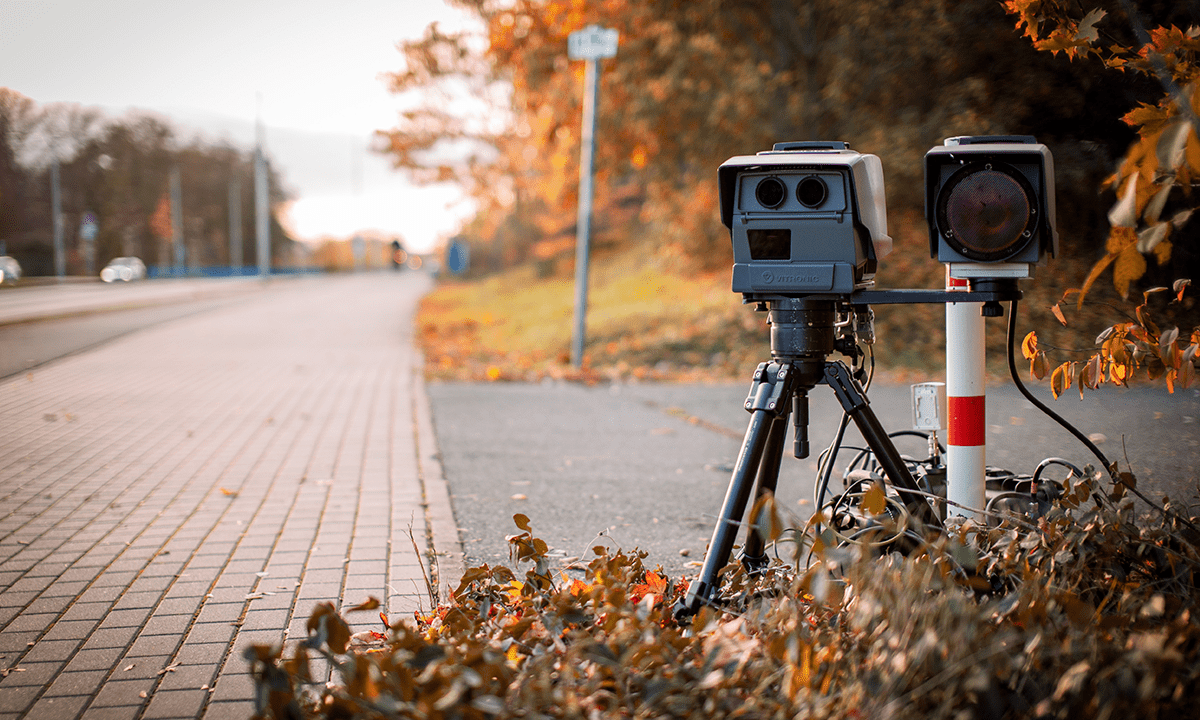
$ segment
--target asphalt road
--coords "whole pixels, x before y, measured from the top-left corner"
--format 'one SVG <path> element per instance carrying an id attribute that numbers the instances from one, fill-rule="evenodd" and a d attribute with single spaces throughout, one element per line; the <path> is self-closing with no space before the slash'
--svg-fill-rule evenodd
<path id="1" fill-rule="evenodd" d="M 534 530 L 563 561 L 587 557 L 594 544 L 648 551 L 647 564 L 661 564 L 672 575 L 694 572 L 694 564 L 702 559 L 749 417 L 741 407 L 750 384 L 710 385 L 631 384 L 593 387 L 548 382 L 543 384 L 485 384 L 436 383 L 428 386 L 442 459 L 470 564 L 507 562 L 507 536 L 518 532 L 511 519 L 516 512 L 529 516 Z M 1076 393 L 1053 402 L 1044 384 L 1034 393 L 1087 435 L 1093 435 L 1108 458 L 1129 463 L 1147 494 L 1197 501 L 1196 480 L 1200 450 L 1200 392 L 1107 388 L 1080 401 Z M 988 465 L 1028 474 L 1046 457 L 1061 457 L 1080 466 L 1098 462 L 1080 442 L 1034 407 L 1008 383 L 988 388 Z M 817 455 L 832 439 L 841 409 L 830 390 L 821 386 L 811 392 L 811 458 L 797 460 L 785 453 L 778 492 L 780 504 L 802 518 L 810 514 Z M 889 432 L 911 428 L 910 386 L 878 384 L 869 391 L 872 408 Z M 862 440 L 852 425 L 844 444 L 861 447 Z M 897 443 L 900 450 L 916 455 L 924 448 Z"/>
<path id="2" fill-rule="evenodd" d="M 231 299 L 192 301 L 181 304 L 118 310 L 79 316 L 72 316 L 0 326 L 0 378 L 28 371 L 46 362 L 91 348 L 113 339 L 141 329 L 223 306 L 237 300 Z"/>
<path id="3" fill-rule="evenodd" d="M 262 289 L 266 286 L 255 278 L 231 278 L 227 279 L 168 279 L 126 283 L 76 282 L 0 289 L 0 378 L 25 372 L 46 362 L 81 351 L 143 328 L 219 307 Z M 286 278 L 275 282 L 292 282 L 295 278 Z"/>

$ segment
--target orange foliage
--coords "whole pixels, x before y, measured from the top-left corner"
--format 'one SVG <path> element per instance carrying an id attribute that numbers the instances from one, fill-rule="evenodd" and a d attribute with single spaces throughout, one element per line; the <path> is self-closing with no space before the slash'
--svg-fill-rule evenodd
<path id="1" fill-rule="evenodd" d="M 149 222 L 150 228 L 156 237 L 166 240 L 170 240 L 173 236 L 171 216 L 171 202 L 168 194 L 164 192 Z"/>
<path id="2" fill-rule="evenodd" d="M 1124 299 L 1149 270 L 1147 255 L 1163 266 L 1171 259 L 1173 244 L 1171 240 L 1190 220 L 1197 203 L 1191 188 L 1200 171 L 1200 26 L 1183 30 L 1171 24 L 1145 30 L 1140 12 L 1132 3 L 1122 7 L 1133 15 L 1122 18 L 1140 39 L 1138 44 L 1099 44 L 1099 25 L 1108 15 L 1096 8 L 1077 21 L 1075 5 L 1055 0 L 1007 0 L 1005 9 L 1018 17 L 1017 25 L 1039 50 L 1065 51 L 1069 58 L 1096 56 L 1112 69 L 1137 71 L 1158 80 L 1164 95 L 1156 105 L 1142 103 L 1121 118 L 1139 132 L 1109 182 L 1119 197 L 1107 216 L 1111 225 L 1103 256 L 1094 265 L 1078 292 L 1077 307 L 1081 307 L 1097 279 L 1111 267 L 1114 288 Z M 1176 328 L 1160 335 L 1150 316 L 1150 295 L 1167 289 L 1159 287 L 1147 291 L 1136 311 L 1137 321 L 1112 324 L 1097 339 L 1098 350 L 1086 363 L 1065 363 L 1052 373 L 1051 386 L 1056 398 L 1077 377 L 1081 394 L 1084 387 L 1094 388 L 1106 380 L 1118 386 L 1127 383 L 1142 366 L 1151 379 L 1163 378 L 1171 393 L 1177 385 L 1187 387 L 1195 375 L 1196 343 L 1181 349 Z M 1046 366 L 1044 352 L 1026 349 L 1034 376 Z M 1174 304 L 1182 303 L 1189 280 L 1176 281 Z M 1066 325 L 1058 304 L 1055 316 Z"/>

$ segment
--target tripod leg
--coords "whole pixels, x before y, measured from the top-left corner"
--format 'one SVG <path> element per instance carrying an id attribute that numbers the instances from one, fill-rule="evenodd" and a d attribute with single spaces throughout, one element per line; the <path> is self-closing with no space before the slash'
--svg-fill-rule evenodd
<path id="1" fill-rule="evenodd" d="M 677 604 L 674 610 L 676 617 L 682 618 L 695 614 L 702 604 L 711 602 L 716 593 L 718 574 L 728 561 L 750 494 L 753 482 L 762 464 L 768 437 L 777 424 L 781 413 L 785 413 L 792 393 L 792 375 L 788 366 L 774 363 L 761 363 L 756 371 L 750 395 L 746 403 L 746 409 L 751 412 L 751 417 L 708 549 L 700 575 L 691 583 L 685 596 Z"/>
<path id="2" fill-rule="evenodd" d="M 920 489 L 900 454 L 869 405 L 868 401 L 859 384 L 852 376 L 848 368 L 842 362 L 827 362 L 825 372 L 825 380 L 834 391 L 843 408 L 850 415 L 909 511 L 922 522 L 928 526 L 941 529 L 942 525 L 933 508 L 923 496 L 914 492 Z"/>
<path id="3" fill-rule="evenodd" d="M 773 420 L 768 431 L 766 443 L 759 466 L 756 485 L 755 506 L 768 494 L 775 494 L 785 443 L 787 420 L 786 416 L 780 416 Z M 739 559 L 747 570 L 751 572 L 762 571 L 768 564 L 763 537 L 757 530 L 752 519 L 747 529 L 747 536 Z"/>

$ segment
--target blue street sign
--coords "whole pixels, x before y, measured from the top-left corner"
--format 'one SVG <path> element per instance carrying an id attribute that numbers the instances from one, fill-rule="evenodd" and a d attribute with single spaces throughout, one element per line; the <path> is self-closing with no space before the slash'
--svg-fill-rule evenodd
<path id="1" fill-rule="evenodd" d="M 447 266 L 451 273 L 456 275 L 460 275 L 466 272 L 469 266 L 469 246 L 465 243 L 454 239 L 451 243 L 447 251 Z"/>

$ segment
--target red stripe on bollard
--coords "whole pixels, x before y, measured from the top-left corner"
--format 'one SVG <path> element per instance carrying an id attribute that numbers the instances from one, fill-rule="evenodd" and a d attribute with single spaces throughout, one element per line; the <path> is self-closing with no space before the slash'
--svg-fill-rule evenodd
<path id="1" fill-rule="evenodd" d="M 980 446 L 985 445 L 985 396 L 961 397 L 950 396 L 948 400 L 948 444 L 955 446 Z"/>

